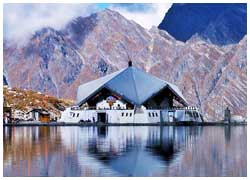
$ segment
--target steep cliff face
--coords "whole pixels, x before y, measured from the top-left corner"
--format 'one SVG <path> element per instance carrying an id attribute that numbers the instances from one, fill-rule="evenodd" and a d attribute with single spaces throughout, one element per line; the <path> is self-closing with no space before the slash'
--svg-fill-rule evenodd
<path id="1" fill-rule="evenodd" d="M 63 93 L 63 89 L 75 81 L 81 70 L 84 66 L 84 62 L 81 57 L 75 49 L 71 41 L 65 38 L 62 33 L 51 28 L 44 28 L 41 30 L 36 32 L 30 40 L 28 44 L 23 47 L 7 47 L 4 51 L 4 56 L 5 58 L 4 63 L 6 71 L 8 75 L 11 86 L 15 86 L 23 88 L 29 88 L 34 89 L 38 91 L 44 92 L 48 91 L 52 94 L 60 97 Z"/>
<path id="2" fill-rule="evenodd" d="M 155 43 L 153 47 L 156 53 L 152 56 L 155 57 L 160 54 L 158 51 L 164 49 L 161 47 L 174 47 L 171 51 L 167 53 L 167 57 L 163 58 L 166 60 L 161 61 L 150 68 L 150 72 L 161 78 L 165 79 L 179 86 L 185 96 L 191 104 L 194 104 L 200 107 L 202 112 L 211 120 L 221 119 L 223 114 L 223 110 L 228 106 L 232 109 L 234 113 L 242 115 L 246 117 L 247 105 L 246 97 L 247 89 L 247 80 L 246 73 L 247 69 L 246 64 L 246 55 L 247 41 L 246 36 L 236 45 L 232 45 L 221 47 L 211 44 L 209 44 L 197 37 L 191 39 L 185 43 L 182 43 L 178 41 L 172 40 L 170 46 L 168 41 L 161 41 L 162 37 L 159 32 L 154 32 L 155 39 Z"/>
<path id="3" fill-rule="evenodd" d="M 196 3 L 188 3 L 186 4 L 173 4 L 172 6 L 166 14 L 162 22 L 160 23 L 159 28 L 166 31 L 178 40 L 185 42 L 186 41 L 196 34 L 202 38 L 208 41 L 218 45 L 225 45 L 234 43 L 238 43 L 246 34 L 247 30 L 247 4 L 229 4 L 213 3 L 215 4 L 208 3 L 204 3 L 200 4 Z"/>
<path id="4" fill-rule="evenodd" d="M 11 87 L 30 88 L 38 91 L 45 92 L 58 97 L 71 98 L 75 98 L 77 87 L 83 83 L 105 75 L 125 67 L 130 59 L 133 61 L 133 65 L 141 68 L 159 77 L 179 86 L 190 105 L 198 105 L 206 117 L 215 120 L 222 116 L 222 109 L 228 106 L 232 108 L 234 113 L 246 116 L 246 37 L 238 44 L 221 47 L 207 43 L 198 37 L 193 37 L 185 43 L 176 40 L 166 32 L 154 27 L 148 31 L 134 22 L 126 19 L 118 13 L 108 9 L 84 18 L 79 17 L 71 21 L 61 30 L 57 31 L 51 28 L 44 28 L 34 34 L 27 44 L 23 45 L 4 45 L 4 67 L 5 73 L 8 78 L 8 82 Z"/>

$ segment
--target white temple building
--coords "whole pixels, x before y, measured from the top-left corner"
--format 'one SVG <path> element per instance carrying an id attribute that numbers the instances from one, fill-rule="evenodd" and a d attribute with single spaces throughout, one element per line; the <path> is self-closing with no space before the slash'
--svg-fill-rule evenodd
<path id="1" fill-rule="evenodd" d="M 133 66 L 131 60 L 128 67 L 113 73 L 79 86 L 77 93 L 77 106 L 67 108 L 62 114 L 60 121 L 63 122 L 85 122 L 118 123 L 156 123 L 182 121 L 196 121 L 200 122 L 204 120 L 199 112 L 198 108 L 194 107 L 189 107 L 188 103 L 177 86 L 168 82 L 151 75 Z"/>

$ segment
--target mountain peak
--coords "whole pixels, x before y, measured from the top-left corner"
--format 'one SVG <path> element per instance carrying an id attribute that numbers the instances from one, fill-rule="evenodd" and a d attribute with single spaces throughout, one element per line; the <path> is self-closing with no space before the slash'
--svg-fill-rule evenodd
<path id="1" fill-rule="evenodd" d="M 96 14 L 101 15 L 105 15 L 103 14 L 110 16 L 122 16 L 120 13 L 114 10 L 108 9 L 110 8 L 105 8 L 105 9 L 96 13 Z"/>
<path id="2" fill-rule="evenodd" d="M 107 8 L 103 10 L 96 13 L 95 14 L 97 17 L 97 21 L 102 22 L 108 23 L 114 21 L 130 21 L 127 19 L 118 12 Z"/>
<path id="3" fill-rule="evenodd" d="M 247 19 L 247 11 L 246 13 L 247 6 L 246 4 L 236 3 L 233 4 L 229 3 L 188 3 L 186 4 L 173 4 L 166 14 L 162 22 L 160 23 L 159 28 L 166 31 L 176 39 L 185 42 L 189 39 L 195 34 L 197 34 L 204 39 L 214 44 L 222 46 L 223 45 L 238 43 L 242 39 L 246 33 Z"/>
<path id="4" fill-rule="evenodd" d="M 109 33 L 111 30 L 114 34 L 114 31 L 119 31 L 119 29 L 129 31 L 129 26 L 133 26 L 131 21 L 122 16 L 119 12 L 109 9 L 104 9 L 104 10 L 97 12 L 86 17 L 81 17 L 81 16 L 76 18 L 67 24 L 63 31 L 64 34 L 69 37 L 72 41 L 73 42 L 75 42 L 76 46 L 79 47 L 83 44 L 87 36 L 91 33 L 95 31 L 97 31 L 98 32 L 100 36 L 105 36 L 102 34 Z M 131 30 L 135 29 L 131 27 Z"/>
<path id="5" fill-rule="evenodd" d="M 99 13 L 103 13 L 114 14 L 120 14 L 116 11 L 112 10 L 108 8 L 103 9 L 105 10 L 99 11 Z"/>

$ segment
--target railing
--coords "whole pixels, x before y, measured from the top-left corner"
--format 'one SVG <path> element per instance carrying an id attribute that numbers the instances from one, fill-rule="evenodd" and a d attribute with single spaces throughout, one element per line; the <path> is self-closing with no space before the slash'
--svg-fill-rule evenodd
<path id="1" fill-rule="evenodd" d="M 134 109 L 118 108 L 111 109 L 109 108 L 98 108 L 94 107 L 82 108 L 78 108 L 74 107 L 70 109 L 75 111 L 88 110 L 134 110 Z M 160 110 L 162 111 L 167 110 L 169 111 L 174 110 L 172 111 L 177 110 L 188 110 L 195 111 L 199 111 L 199 108 L 197 107 L 171 107 L 173 108 L 159 109 L 145 109 L 148 110 Z"/>
<path id="2" fill-rule="evenodd" d="M 198 112 L 199 108 L 194 106 L 189 106 L 191 107 L 174 107 L 162 109 L 149 109 L 151 108 L 147 109 L 145 110 L 197 110 Z"/>
<path id="3" fill-rule="evenodd" d="M 118 108 L 114 109 L 106 108 L 99 108 L 93 107 L 89 107 L 85 109 L 83 108 L 71 108 L 71 110 L 80 110 L 78 111 L 83 110 L 134 110 L 132 109 Z"/>

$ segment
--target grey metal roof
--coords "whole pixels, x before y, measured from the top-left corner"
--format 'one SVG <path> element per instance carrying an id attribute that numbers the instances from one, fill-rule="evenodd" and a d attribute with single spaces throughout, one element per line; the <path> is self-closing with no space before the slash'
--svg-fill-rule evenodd
<path id="1" fill-rule="evenodd" d="M 181 100 L 183 104 L 187 105 L 188 104 L 178 87 L 172 84 L 160 79 L 132 66 L 126 68 L 108 75 L 103 77 L 89 82 L 85 84 L 80 85 L 78 89 L 77 96 L 77 104 L 81 104 L 87 101 L 89 97 L 90 97 L 101 89 L 105 87 L 118 94 L 131 103 L 135 105 L 140 105 L 142 104 L 151 97 L 159 92 L 163 88 L 167 87 Z"/>

